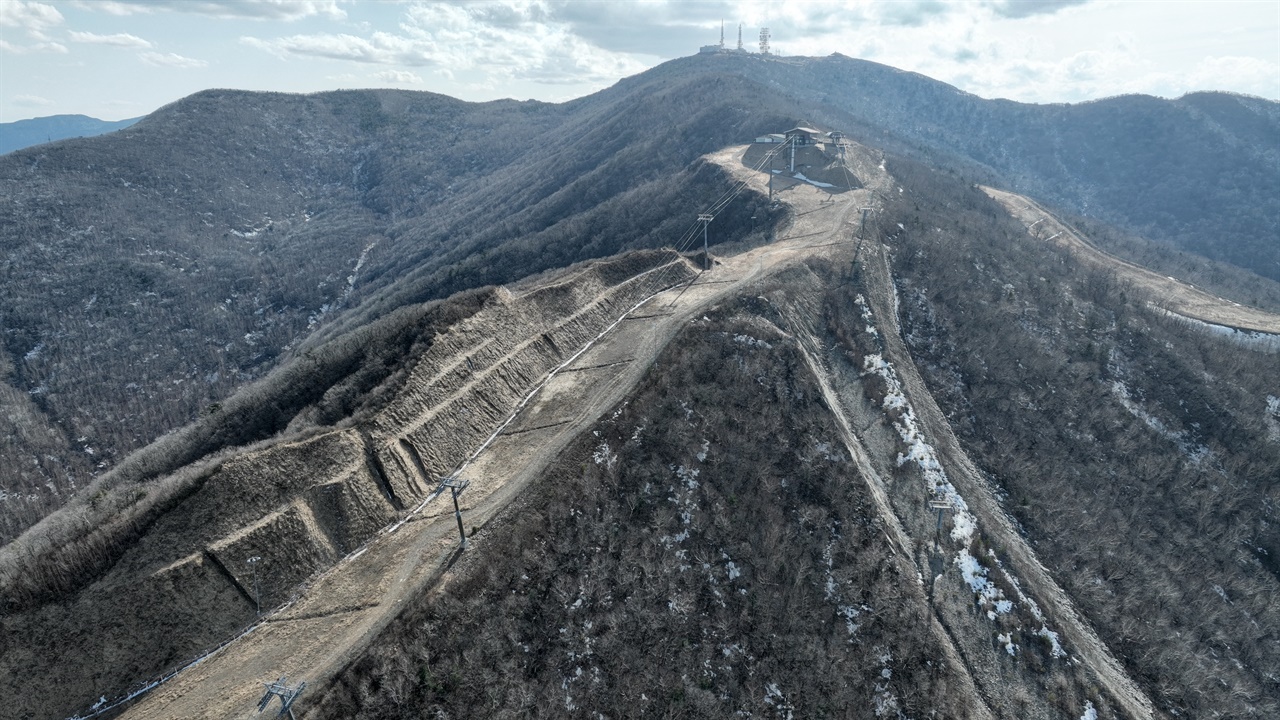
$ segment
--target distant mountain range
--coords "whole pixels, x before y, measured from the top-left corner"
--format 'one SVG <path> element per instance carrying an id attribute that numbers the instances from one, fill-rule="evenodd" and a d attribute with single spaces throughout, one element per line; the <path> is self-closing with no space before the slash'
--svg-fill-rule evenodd
<path id="1" fill-rule="evenodd" d="M 0 155 L 28 147 L 69 138 L 92 137 L 128 127 L 142 118 L 134 118 L 116 121 L 106 121 L 83 115 L 58 115 L 20 120 L 6 123 L 0 123 Z"/>

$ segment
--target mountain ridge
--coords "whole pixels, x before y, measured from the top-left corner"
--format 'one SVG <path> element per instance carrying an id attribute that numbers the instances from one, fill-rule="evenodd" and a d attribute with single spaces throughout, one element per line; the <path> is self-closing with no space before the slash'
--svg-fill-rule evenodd
<path id="1" fill-rule="evenodd" d="M 129 127 L 143 118 L 139 117 L 115 121 L 107 121 L 80 114 L 64 114 L 19 120 L 0 124 L 0 155 L 33 146 L 70 138 L 93 137 Z"/>
<path id="2" fill-rule="evenodd" d="M 174 432 L 98 478 L 0 552 L 7 605 L 0 624 L 13 667 L 45 667 L 79 677 L 67 708 L 187 661 L 248 623 L 257 629 L 129 710 L 141 716 L 237 715 L 264 677 L 316 667 L 337 708 L 368 707 L 367 717 L 397 716 L 407 699 L 423 712 L 608 710 L 644 689 L 669 712 L 809 714 L 899 709 L 1015 718 L 1160 717 L 1208 710 L 1264 715 L 1278 707 L 1274 646 L 1240 628 L 1276 629 L 1274 476 L 1280 463 L 1272 356 L 1171 318 L 1156 287 L 1133 284 L 1011 215 L 977 184 L 994 172 L 949 150 L 933 153 L 940 169 L 857 143 L 798 151 L 799 160 L 857 175 L 850 189 L 821 186 L 748 160 L 737 142 L 802 123 L 873 134 L 855 98 L 794 100 L 827 80 L 797 60 L 729 67 L 691 59 L 561 107 L 504 102 L 478 106 L 429 95 L 388 91 L 298 97 L 209 90 L 105 141 L 71 140 L 0 161 L 7 289 L 41 289 L 4 307 L 5 401 L 24 400 L 62 437 L 98 449 L 96 423 L 135 424 L 103 390 L 132 381 L 139 414 L 162 407 Z M 629 685 L 591 655 L 607 645 L 670 658 L 652 686 Z M 215 371 L 233 396 L 188 396 L 196 425 L 158 389 L 206 383 Z M 707 208 L 724 208 L 709 226 L 711 257 L 638 249 L 693 241 Z M 424 636 L 402 624 L 484 616 L 484 632 Z M 459 679 L 514 666 L 504 701 Z M 458 529 L 438 479 L 470 479 Z M 452 544 L 468 522 L 477 541 L 456 574 Z M 36 698 L 44 675 L 14 673 L 13 697 Z M 527 512 L 513 544 L 491 544 L 488 532 Z M 816 671 L 801 683 L 770 676 L 794 660 Z M 116 358 L 114 385 L 75 378 Z M 494 618 L 476 598 L 510 597 L 510 615 Z M 864 671 L 859 682 L 817 659 L 835 657 Z M 796 625 L 770 625 L 778 607 L 803 609 Z M 564 692 L 596 678 L 618 694 Z M 919 129 L 892 141 L 920 158 Z M 259 569 L 269 614 L 255 625 Z M 61 655 L 69 643 L 87 649 L 72 662 Z M 126 618 L 154 618 L 140 634 Z M 163 351 L 185 364 L 162 368 Z"/>

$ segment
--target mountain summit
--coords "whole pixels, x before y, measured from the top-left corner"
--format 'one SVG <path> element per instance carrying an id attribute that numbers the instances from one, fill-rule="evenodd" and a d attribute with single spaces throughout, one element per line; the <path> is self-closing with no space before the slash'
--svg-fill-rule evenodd
<path id="1" fill-rule="evenodd" d="M 980 99 L 920 76 L 839 56 L 816 59 L 713 54 L 674 61 L 572 103 L 468 103 L 429 93 L 373 91 L 289 95 L 210 90 L 176 102 L 117 134 L 41 145 L 0 157 L 0 230 L 5 244 L 0 385 L 4 543 L 0 550 L 5 717 L 240 717 L 273 681 L 302 717 L 676 716 L 1081 718 L 1266 717 L 1279 713 L 1277 479 L 1280 475 L 1280 285 L 1267 278 L 1274 238 L 1276 103 L 1219 94 L 1041 107 Z"/>

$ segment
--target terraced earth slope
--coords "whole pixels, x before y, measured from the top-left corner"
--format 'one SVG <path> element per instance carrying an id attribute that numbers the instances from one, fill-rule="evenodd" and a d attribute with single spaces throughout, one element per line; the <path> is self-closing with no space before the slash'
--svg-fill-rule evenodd
<path id="1" fill-rule="evenodd" d="M 1160 718 L 1210 709 L 1261 717 L 1277 708 L 1275 571 L 1274 476 L 1280 469 L 1280 404 L 1266 353 L 1238 352 L 1205 381 L 1194 362 L 1220 351 L 1226 340 L 1161 314 L 1157 288 L 1119 284 L 1109 272 L 1029 236 L 1024 225 L 974 187 L 853 144 L 846 160 L 855 190 L 788 182 L 780 192 L 790 220 L 771 244 L 717 257 L 708 271 L 669 250 L 626 255 L 482 293 L 480 305 L 434 335 L 377 412 L 289 436 L 203 467 L 133 526 L 103 575 L 58 603 L 31 602 L 0 620 L 13 717 L 52 717 L 107 706 L 145 677 L 159 678 L 140 696 L 109 711 L 127 717 L 235 717 L 252 710 L 264 684 L 282 675 L 309 683 L 297 711 L 307 717 L 652 715 L 861 715 L 1029 718 Z M 706 159 L 765 196 L 769 177 L 744 165 L 748 147 L 730 147 Z M 460 501 L 469 548 L 459 553 L 452 506 L 436 485 L 443 475 L 470 482 Z M 1151 375 L 1197 391 L 1208 412 L 1156 393 Z M 1118 493 L 1171 497 L 1156 515 L 1123 512 Z M 1151 603 L 1149 593 L 1196 572 L 1205 586 L 1185 582 L 1174 603 Z M 1052 407 L 1057 441 L 1037 452 L 1025 433 L 1047 437 L 1043 407 Z M 1097 526 L 1062 518 L 1125 522 L 1091 546 Z M 43 683 L 53 676 L 68 690 L 51 705 Z M 1178 459 L 1165 473 L 1147 467 L 1156 455 Z M 1027 453 L 1064 453 L 1046 470 Z M 1047 514 L 1048 493 L 1072 498 Z M 1207 546 L 1186 540 L 1211 531 L 1219 541 Z M 1214 494 L 1218 505 L 1198 514 L 1192 509 Z"/>
<path id="2" fill-rule="evenodd" d="M 478 531 L 469 550 L 310 702 L 307 717 L 397 717 L 407 712 L 453 717 L 578 716 L 823 716 L 1119 718 L 1198 716 L 1265 717 L 1277 707 L 1275 652 L 1277 578 L 1266 550 L 1277 540 L 1270 524 L 1280 453 L 1274 379 L 1257 374 L 1272 358 L 1163 315 L 1158 286 L 1115 283 L 1113 272 L 1039 240 L 975 189 L 907 165 L 871 203 L 882 214 L 874 236 L 854 238 L 849 214 L 798 185 L 782 193 L 799 222 L 836 219 L 827 231 L 792 229 L 818 241 L 686 324 L 629 396 L 564 450 L 518 500 Z M 1128 395 L 1123 382 L 1056 354 L 1085 338 L 1116 343 L 1101 369 L 1133 381 L 1145 361 L 1182 382 L 1198 355 L 1218 352 L 1233 358 L 1215 369 L 1263 396 L 1220 392 L 1210 400 L 1222 426 L 1200 430 L 1201 447 L 1188 446 L 1194 430 L 1167 415 L 1168 397 Z M 1034 439 L 1055 425 L 1096 448 L 1066 461 L 1036 464 Z M 1182 508 L 1204 497 L 1183 483 L 1225 482 L 1259 506 L 1242 516 L 1239 499 L 1194 518 Z M 1034 297 L 1057 292 L 1070 309 L 1051 331 L 1034 314 Z M 1216 521 L 1242 544 L 1181 542 Z M 1009 312 L 1002 346 L 972 324 Z M 1183 458 L 1168 476 L 1146 465 L 1172 452 Z M 1145 360 L 1131 356 L 1132 331 L 1150 338 Z M 1172 483 L 1187 493 L 1166 506 L 1153 499 Z M 969 295 L 955 303 L 945 284 L 953 273 Z M 1108 313 L 1119 322 L 1111 328 L 1075 319 Z M 1239 435 L 1253 438 L 1249 459 L 1239 455 Z M 734 150 L 715 159 L 739 171 Z M 1126 492 L 1141 494 L 1141 505 L 1125 505 Z M 956 264 L 965 257 L 979 285 Z M 764 177 L 743 175 L 763 190 Z"/>

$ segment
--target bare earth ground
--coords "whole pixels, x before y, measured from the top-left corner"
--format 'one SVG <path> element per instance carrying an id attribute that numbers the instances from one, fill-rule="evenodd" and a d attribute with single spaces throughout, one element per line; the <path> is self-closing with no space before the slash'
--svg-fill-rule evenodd
<path id="1" fill-rule="evenodd" d="M 1114 270 L 1122 279 L 1149 291 L 1165 309 L 1188 318 L 1245 331 L 1280 334 L 1280 315 L 1244 305 L 1212 295 L 1184 282 L 1154 272 L 1105 253 L 1030 198 L 984 186 L 982 190 L 1003 205 L 1009 213 L 1026 225 L 1033 236 L 1058 243 L 1069 248 L 1084 262 Z"/>
<path id="2" fill-rule="evenodd" d="M 785 199 L 796 210 L 793 224 L 774 244 L 717 260 L 715 267 L 690 283 L 659 293 L 630 312 L 542 385 L 497 437 L 460 471 L 472 483 L 462 497 L 464 520 L 468 527 L 482 526 L 539 474 L 569 441 L 624 397 L 684 323 L 751 282 L 807 257 L 824 254 L 849 243 L 857 209 L 873 205 L 873 192 L 887 187 L 888 177 L 864 156 L 860 173 L 868 188 L 832 195 L 802 183 L 786 190 Z M 274 613 L 240 639 L 151 692 L 122 716 L 134 718 L 221 718 L 251 714 L 263 692 L 263 684 L 283 676 L 315 686 L 324 682 L 369 643 L 398 612 L 402 603 L 438 581 L 457 555 L 457 529 L 448 495 L 429 502 L 329 571 L 314 579 L 296 601 Z M 754 190 L 767 193 L 767 177 L 741 168 L 742 146 L 718 152 L 709 159 L 742 172 Z"/>
<path id="3" fill-rule="evenodd" d="M 862 208 L 874 208 L 893 185 L 878 156 L 858 147 L 848 162 L 866 188 L 834 195 L 805 184 L 791 184 L 778 195 L 794 212 L 791 224 L 774 244 L 722 259 L 692 282 L 658 293 L 630 311 L 537 388 L 504 428 L 459 470 L 472 483 L 462 497 L 465 526 L 482 527 L 539 475 L 571 440 L 626 397 L 682 325 L 756 281 L 807 258 L 849 254 Z M 149 694 L 124 715 L 139 718 L 216 718 L 251 715 L 264 685 L 282 675 L 318 687 L 368 646 L 408 600 L 449 577 L 449 569 L 458 558 L 457 528 L 447 495 L 428 502 L 365 547 L 311 582 L 299 599 L 264 619 L 253 631 Z M 1131 718 L 1152 718 L 1152 705 L 1011 525 L 993 494 L 966 456 L 915 370 L 895 326 L 884 326 L 888 352 L 942 462 L 987 532 L 999 535 L 1026 590 L 1040 601 L 1074 653 Z M 1253 331 L 1280 332 L 1280 318 L 1231 303 L 1103 254 L 1025 198 L 987 189 L 1024 223 L 1050 226 L 1044 236 L 1071 243 L 1086 262 L 1104 263 L 1164 298 L 1167 308 L 1196 319 Z M 899 549 L 923 562 L 912 549 L 922 541 L 903 526 L 870 457 L 883 450 L 856 428 L 862 412 L 843 390 L 814 338 L 803 338 L 807 358 L 844 433 L 847 444 Z M 877 243 L 863 249 L 878 317 L 895 319 L 886 248 Z M 708 156 L 759 192 L 767 194 L 767 177 L 743 167 L 741 145 Z M 957 667 L 964 668 L 945 629 L 934 617 L 930 625 Z"/>

